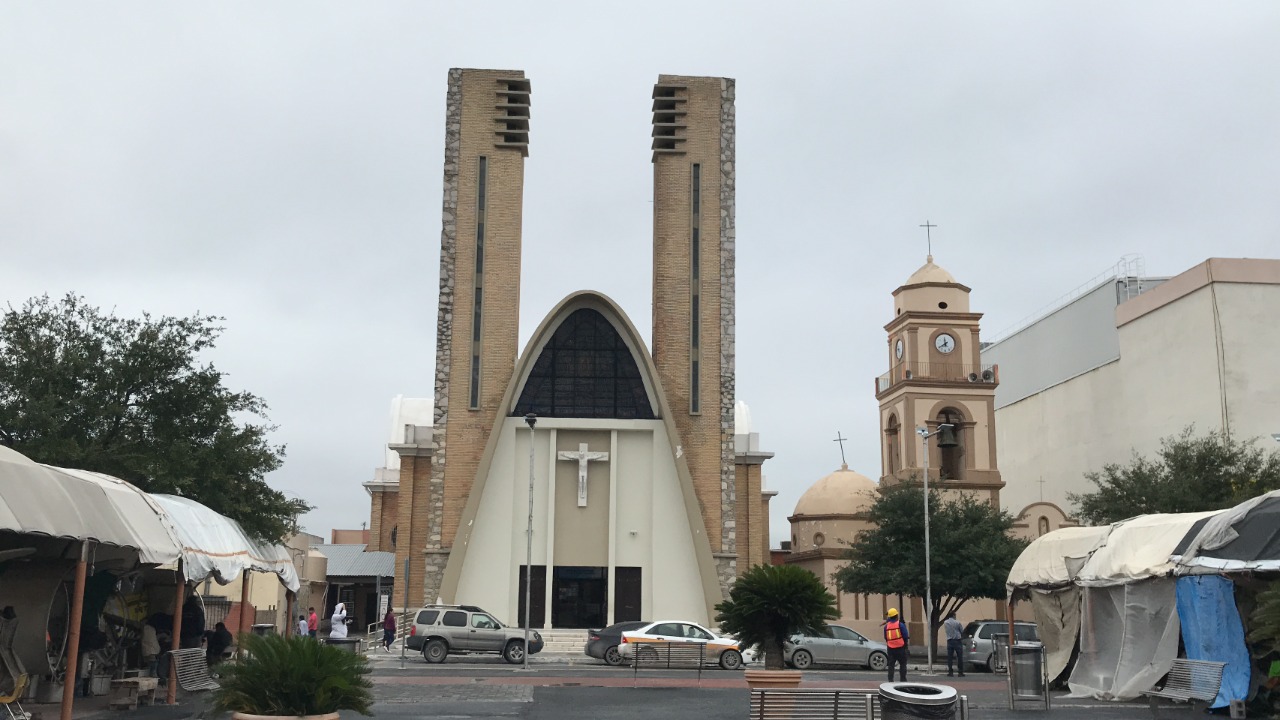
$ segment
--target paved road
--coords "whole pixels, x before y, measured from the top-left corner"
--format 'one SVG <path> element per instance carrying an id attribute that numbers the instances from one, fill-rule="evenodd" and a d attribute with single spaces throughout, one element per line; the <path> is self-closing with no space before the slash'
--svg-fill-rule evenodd
<path id="1" fill-rule="evenodd" d="M 748 716 L 748 692 L 740 671 L 704 670 L 700 678 L 694 671 L 633 671 L 629 668 L 611 668 L 587 659 L 556 662 L 547 657 L 526 671 L 495 658 L 452 657 L 442 665 L 428 665 L 416 656 L 401 663 L 397 657 L 374 657 L 376 710 L 379 717 L 490 718 L 611 720 L 615 718 L 654 718 L 660 720 L 745 720 Z M 1021 704 L 1016 712 L 1009 711 L 1005 676 L 971 673 L 964 678 L 946 678 L 945 673 L 931 681 L 952 686 L 968 697 L 972 720 L 999 720 L 1044 716 L 1037 704 Z M 1150 716 L 1146 703 L 1109 703 L 1067 698 L 1055 692 L 1051 716 L 1065 720 L 1077 718 L 1128 720 Z M 875 692 L 883 678 L 877 673 L 859 670 L 822 670 L 805 672 L 803 687 L 855 688 Z M 1204 714 L 1179 706 L 1169 706 L 1162 718 L 1202 718 Z M 910 676 L 913 681 L 928 681 L 920 672 Z"/>

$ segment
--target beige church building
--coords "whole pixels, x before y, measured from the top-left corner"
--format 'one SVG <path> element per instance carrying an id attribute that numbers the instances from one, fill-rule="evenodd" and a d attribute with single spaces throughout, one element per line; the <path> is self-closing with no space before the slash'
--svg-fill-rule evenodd
<path id="1" fill-rule="evenodd" d="M 518 348 L 524 166 L 530 151 L 531 84 L 520 71 L 453 69 L 448 79 L 435 387 L 432 423 L 405 422 L 390 447 L 399 460 L 370 481 L 372 549 L 396 552 L 399 587 L 408 587 L 410 606 L 435 601 L 480 605 L 508 623 L 521 624 L 527 587 L 534 628 L 583 628 L 642 618 L 675 617 L 708 623 L 735 576 L 768 558 L 768 496 L 761 486 L 761 466 L 770 454 L 734 437 L 735 389 L 735 85 L 732 79 L 662 75 L 652 89 L 650 146 L 654 181 L 652 349 L 620 306 L 599 290 L 576 291 L 548 311 L 523 349 Z M 532 521 L 532 563 L 526 561 L 530 517 Z"/>
<path id="2" fill-rule="evenodd" d="M 981 362 L 980 314 L 970 310 L 969 289 L 934 262 L 933 255 L 893 293 L 892 316 L 884 327 L 889 371 L 877 378 L 875 387 L 879 408 L 882 463 L 877 481 L 844 466 L 811 486 L 800 498 L 790 519 L 791 543 L 785 562 L 802 566 L 820 576 L 837 599 L 840 623 L 878 641 L 885 612 L 891 607 L 898 607 L 908 622 L 912 644 L 922 644 L 925 633 L 923 605 L 919 598 L 841 593 L 831 577 L 846 562 L 847 543 L 872 526 L 867 512 L 880 489 L 902 483 L 919 483 L 926 473 L 925 448 L 917 427 L 935 434 L 945 424 L 955 445 L 941 448 L 934 436 L 928 444 L 927 470 L 931 488 L 947 493 L 971 493 L 999 508 L 1004 484 L 997 461 L 994 395 L 999 384 L 999 367 Z M 993 600 L 970 601 L 957 613 L 961 620 L 1004 617 L 1003 608 Z"/>

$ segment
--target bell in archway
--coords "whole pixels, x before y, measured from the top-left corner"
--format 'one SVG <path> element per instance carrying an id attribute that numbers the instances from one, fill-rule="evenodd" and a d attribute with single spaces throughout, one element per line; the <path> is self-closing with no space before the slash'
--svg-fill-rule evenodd
<path id="1" fill-rule="evenodd" d="M 957 447 L 959 444 L 956 438 L 953 428 L 944 426 L 939 429 L 937 445 L 940 448 L 950 448 Z"/>

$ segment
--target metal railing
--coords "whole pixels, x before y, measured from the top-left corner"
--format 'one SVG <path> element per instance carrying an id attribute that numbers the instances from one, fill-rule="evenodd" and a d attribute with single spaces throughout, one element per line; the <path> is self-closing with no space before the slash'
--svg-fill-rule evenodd
<path id="1" fill-rule="evenodd" d="M 898 384 L 909 380 L 915 382 L 967 382 L 977 384 L 995 385 L 999 382 L 998 365 L 990 364 L 976 365 L 957 363 L 919 362 L 904 362 L 896 365 L 888 372 L 876 378 L 876 392 L 881 393 Z"/>
<path id="2" fill-rule="evenodd" d="M 413 628 L 416 611 L 397 614 L 397 628 L 394 638 L 394 642 L 403 642 Z M 364 641 L 366 652 L 381 645 L 383 638 L 383 630 L 382 621 L 368 624 Z"/>
<path id="3" fill-rule="evenodd" d="M 879 720 L 883 717 L 878 694 L 864 689 L 833 689 L 799 688 L 795 689 L 751 689 L 749 717 L 753 720 Z M 956 705 L 961 720 L 968 720 L 968 697 L 959 694 Z"/>

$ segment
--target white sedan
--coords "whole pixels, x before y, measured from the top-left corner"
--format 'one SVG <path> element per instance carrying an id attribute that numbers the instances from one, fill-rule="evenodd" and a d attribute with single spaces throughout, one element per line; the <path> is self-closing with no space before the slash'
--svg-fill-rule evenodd
<path id="1" fill-rule="evenodd" d="M 730 637 L 720 637 L 698 624 L 686 621 L 657 621 L 633 630 L 622 633 L 622 640 L 619 646 L 619 653 L 628 660 L 634 657 L 636 644 L 641 643 L 653 645 L 671 644 L 701 644 L 706 646 L 705 655 L 707 662 L 717 663 L 721 668 L 731 670 L 741 668 L 743 664 L 743 656 L 737 641 Z"/>

